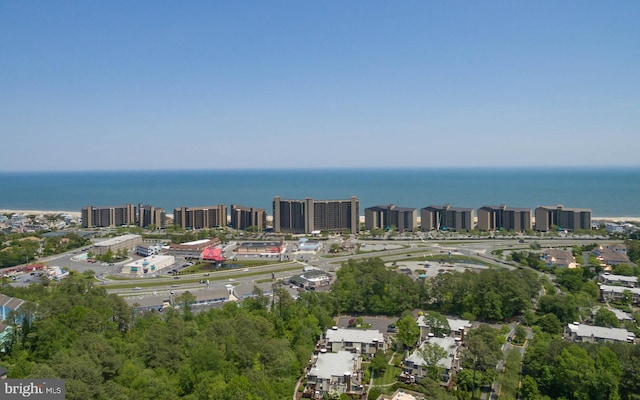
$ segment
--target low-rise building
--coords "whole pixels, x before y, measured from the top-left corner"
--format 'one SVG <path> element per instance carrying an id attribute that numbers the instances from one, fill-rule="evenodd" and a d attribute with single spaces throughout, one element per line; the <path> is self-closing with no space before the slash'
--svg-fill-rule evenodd
<path id="1" fill-rule="evenodd" d="M 321 342 L 321 349 L 325 349 L 330 352 L 336 352 L 344 350 L 349 351 L 355 351 L 363 354 L 374 355 L 378 349 L 386 351 L 388 346 L 383 334 L 376 330 L 367 330 L 357 329 L 339 328 L 334 326 L 325 333 L 324 338 Z"/>
<path id="2" fill-rule="evenodd" d="M 145 243 L 143 244 L 137 245 L 135 249 L 136 254 L 141 255 L 139 256 L 147 257 L 147 256 L 159 254 L 161 247 L 160 245 L 150 245 Z"/>
<path id="3" fill-rule="evenodd" d="M 269 256 L 280 255 L 286 251 L 286 247 L 285 243 L 281 242 L 242 242 L 233 250 L 238 256 L 245 255 L 252 255 Z"/>
<path id="4" fill-rule="evenodd" d="M 306 238 L 301 238 L 298 242 L 298 251 L 301 252 L 316 253 L 321 250 L 323 246 L 321 241 L 315 240 L 310 240 Z"/>
<path id="5" fill-rule="evenodd" d="M 617 301 L 625 299 L 628 295 L 633 303 L 640 304 L 640 288 L 634 287 L 632 288 L 621 286 L 599 284 L 600 292 L 600 296 L 601 300 L 606 301 Z"/>
<path id="6" fill-rule="evenodd" d="M 419 381 L 427 376 L 429 371 L 421 354 L 421 350 L 428 344 L 437 345 L 448 353 L 436 363 L 439 370 L 440 383 L 445 386 L 449 386 L 452 382 L 453 377 L 459 368 L 459 359 L 458 354 L 462 342 L 461 338 L 448 337 L 437 337 L 430 334 L 412 354 L 405 359 L 403 365 L 403 379 L 412 382 Z"/>
<path id="7" fill-rule="evenodd" d="M 311 360 L 312 365 L 307 374 L 305 392 L 311 399 L 322 399 L 326 395 L 330 393 L 360 395 L 364 394 L 363 377 L 363 372 L 361 368 L 361 355 L 348 351 L 339 351 L 335 353 L 320 353 Z"/>
<path id="8" fill-rule="evenodd" d="M 547 267 L 554 267 L 567 268 L 572 269 L 577 268 L 578 265 L 572 251 L 561 249 L 549 248 L 544 250 L 543 250 L 540 257 Z"/>
<path id="9" fill-rule="evenodd" d="M 628 276 L 612 274 L 606 272 L 598 276 L 601 282 L 606 285 L 615 285 L 629 287 L 638 287 L 638 276 Z"/>
<path id="10" fill-rule="evenodd" d="M 426 398 L 424 394 L 404 389 L 398 389 L 390 395 L 381 394 L 376 400 L 425 400 Z"/>
<path id="11" fill-rule="evenodd" d="M 176 257 L 182 257 L 186 259 L 200 259 L 204 250 L 211 248 L 214 248 L 220 244 L 220 240 L 216 238 L 214 239 L 206 239 L 183 243 L 177 244 L 169 244 L 168 254 L 172 255 Z"/>
<path id="12" fill-rule="evenodd" d="M 601 343 L 607 343 L 620 342 L 635 343 L 635 334 L 624 329 L 618 328 L 608 328 L 574 323 L 568 325 L 565 329 L 564 336 L 565 338 L 574 342 Z"/>
<path id="13" fill-rule="evenodd" d="M 289 280 L 290 283 L 299 287 L 309 288 L 313 288 L 313 289 L 324 286 L 328 286 L 330 284 L 331 278 L 325 271 L 318 269 L 312 269 L 303 272 L 302 274 L 292 276 Z"/>
<path id="14" fill-rule="evenodd" d="M 445 317 L 448 325 L 448 329 L 443 329 L 438 326 L 438 332 L 451 337 L 464 339 L 464 337 L 473 326 L 469 320 L 457 319 L 458 318 Z M 417 323 L 419 327 L 421 341 L 428 337 L 429 333 L 434 333 L 429 325 L 429 320 L 424 315 L 420 315 L 417 319 Z"/>
<path id="15" fill-rule="evenodd" d="M 175 264 L 175 257 L 170 255 L 151 255 L 151 256 L 129 263 L 123 266 L 122 273 L 127 274 L 131 274 L 139 276 L 144 276 L 148 274 L 154 274 Z"/>
<path id="16" fill-rule="evenodd" d="M 130 251 L 135 249 L 137 245 L 142 244 L 142 239 L 141 235 L 131 234 L 126 234 L 124 235 L 118 236 L 101 242 L 95 243 L 92 250 L 95 255 L 103 255 L 109 251 L 115 253 L 120 250 L 123 249 L 127 251 Z"/>

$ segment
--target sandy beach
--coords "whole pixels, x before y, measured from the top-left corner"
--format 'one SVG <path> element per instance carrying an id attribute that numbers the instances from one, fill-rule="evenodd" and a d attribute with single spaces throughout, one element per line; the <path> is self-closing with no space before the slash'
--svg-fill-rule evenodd
<path id="1" fill-rule="evenodd" d="M 67 214 L 73 217 L 80 218 L 82 213 L 78 211 L 56 211 L 34 210 L 18 210 L 0 209 L 0 214 L 13 214 L 34 215 L 39 216 L 44 215 L 48 215 Z"/>

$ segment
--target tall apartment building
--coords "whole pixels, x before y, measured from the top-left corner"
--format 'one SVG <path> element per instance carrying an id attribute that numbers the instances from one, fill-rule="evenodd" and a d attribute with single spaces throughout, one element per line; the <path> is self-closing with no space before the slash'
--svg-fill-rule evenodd
<path id="1" fill-rule="evenodd" d="M 259 231 L 263 231 L 266 226 L 267 217 L 266 210 L 261 208 L 246 207 L 232 204 L 230 207 L 231 219 L 231 224 L 234 229 L 244 230 L 250 227 L 254 227 Z"/>
<path id="2" fill-rule="evenodd" d="M 478 209 L 478 215 L 477 228 L 482 231 L 505 230 L 520 232 L 532 229 L 532 216 L 531 209 L 523 208 L 511 208 L 503 204 L 499 206 L 484 206 Z"/>
<path id="3" fill-rule="evenodd" d="M 227 209 L 225 205 L 216 205 L 218 206 L 200 207 L 195 208 L 183 207 L 174 209 L 174 224 L 180 226 L 184 229 L 199 229 L 219 227 L 227 227 Z"/>
<path id="4" fill-rule="evenodd" d="M 109 207 L 98 207 L 88 206 L 81 209 L 82 220 L 81 227 L 85 228 L 100 227 L 112 227 L 134 225 L 136 224 L 136 210 L 134 204 L 127 204 L 123 206 Z"/>
<path id="5" fill-rule="evenodd" d="M 150 226 L 155 226 L 156 229 L 162 229 L 166 228 L 166 214 L 163 208 L 157 208 L 151 205 L 145 205 L 139 204 L 138 209 L 138 226 L 143 228 L 147 228 Z"/>
<path id="6" fill-rule="evenodd" d="M 403 232 L 407 230 L 412 231 L 417 227 L 417 210 L 413 208 L 398 207 L 392 204 L 393 205 L 382 205 L 371 207 L 365 209 L 365 227 L 367 230 L 376 229 L 386 229 L 395 226 L 399 232 Z"/>
<path id="7" fill-rule="evenodd" d="M 315 200 L 309 197 L 302 200 L 292 200 L 282 199 L 277 195 L 273 201 L 273 216 L 274 230 L 278 232 L 301 233 L 310 233 L 323 230 L 332 231 L 350 230 L 352 232 L 359 232 L 359 200 L 354 196 L 346 200 Z"/>
<path id="8" fill-rule="evenodd" d="M 421 227 L 422 231 L 439 230 L 468 231 L 474 229 L 474 210 L 471 208 L 452 207 L 449 203 L 442 206 L 433 205 L 420 209 L 421 221 Z"/>
<path id="9" fill-rule="evenodd" d="M 535 230 L 543 232 L 548 231 L 555 228 L 569 231 L 586 230 L 591 230 L 591 209 L 579 208 L 565 208 L 561 205 L 555 206 L 540 206 L 535 209 Z"/>

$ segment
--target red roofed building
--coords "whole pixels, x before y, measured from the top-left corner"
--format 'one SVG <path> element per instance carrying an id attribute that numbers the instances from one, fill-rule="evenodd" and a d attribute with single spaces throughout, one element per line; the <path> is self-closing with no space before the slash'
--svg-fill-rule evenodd
<path id="1" fill-rule="evenodd" d="M 210 248 L 206 248 L 202 251 L 201 258 L 204 261 L 225 262 L 225 258 L 222 254 L 222 249 L 215 247 L 208 247 Z"/>

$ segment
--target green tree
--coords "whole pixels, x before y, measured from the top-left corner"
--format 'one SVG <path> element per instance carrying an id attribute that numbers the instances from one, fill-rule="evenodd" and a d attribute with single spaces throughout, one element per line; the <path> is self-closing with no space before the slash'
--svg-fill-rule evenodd
<path id="1" fill-rule="evenodd" d="M 614 312 L 603 307 L 600 307 L 597 311 L 594 317 L 594 325 L 601 326 L 601 327 L 618 328 L 620 327 L 620 322 Z"/>
<path id="2" fill-rule="evenodd" d="M 426 342 L 419 348 L 418 352 L 423 361 L 423 365 L 428 372 L 428 376 L 432 379 L 436 380 L 438 379 L 439 369 L 438 364 L 440 360 L 446 358 L 448 354 L 447 351 L 435 343 L 430 343 Z"/>
<path id="3" fill-rule="evenodd" d="M 542 330 L 544 332 L 552 334 L 557 334 L 562 332 L 563 328 L 562 324 L 556 315 L 551 313 L 548 313 L 539 318 L 537 324 Z"/>
<path id="4" fill-rule="evenodd" d="M 417 343 L 420 333 L 419 328 L 415 319 L 412 315 L 408 314 L 401 318 L 397 321 L 396 326 L 398 328 L 398 332 L 396 336 L 396 342 L 400 345 L 401 349 L 408 348 L 413 348 Z"/>

